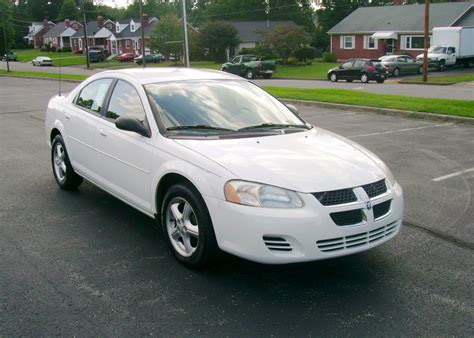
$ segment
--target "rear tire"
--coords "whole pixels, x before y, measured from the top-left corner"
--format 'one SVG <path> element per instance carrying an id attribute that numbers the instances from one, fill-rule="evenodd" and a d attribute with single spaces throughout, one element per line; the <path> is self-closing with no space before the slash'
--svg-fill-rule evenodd
<path id="1" fill-rule="evenodd" d="M 376 82 L 380 84 L 384 83 L 385 80 L 383 79 L 377 79 Z"/>
<path id="2" fill-rule="evenodd" d="M 182 182 L 170 187 L 166 193 L 161 208 L 161 220 L 163 227 L 165 238 L 172 252 L 178 261 L 191 268 L 198 269 L 211 265 L 217 261 L 220 255 L 220 251 L 218 247 L 211 218 L 204 201 L 201 195 L 196 188 L 189 183 Z"/>
<path id="3" fill-rule="evenodd" d="M 51 153 L 51 158 L 52 164 L 53 174 L 57 183 L 61 189 L 70 190 L 76 189 L 82 184 L 83 178 L 74 172 L 74 170 L 70 162 L 63 139 L 61 135 L 56 135 L 52 142 Z"/>
<path id="4" fill-rule="evenodd" d="M 246 74 L 245 72 L 245 77 L 248 79 L 252 79 L 256 76 L 255 75 L 252 69 L 247 69 Z"/>

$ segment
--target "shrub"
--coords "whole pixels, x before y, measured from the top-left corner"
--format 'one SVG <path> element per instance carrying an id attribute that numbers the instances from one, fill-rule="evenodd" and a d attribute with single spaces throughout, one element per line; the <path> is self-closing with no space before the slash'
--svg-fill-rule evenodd
<path id="1" fill-rule="evenodd" d="M 303 48 L 296 49 L 294 52 L 294 56 L 301 62 L 306 62 L 309 60 L 313 60 L 315 57 L 316 53 L 316 49 L 313 47 L 301 47 Z"/>
<path id="2" fill-rule="evenodd" d="M 59 48 L 55 51 L 58 52 L 70 52 L 73 50 L 69 47 L 62 47 L 64 48 Z"/>
<path id="3" fill-rule="evenodd" d="M 327 53 L 323 53 L 323 62 L 337 62 L 337 58 L 335 54 L 333 53 L 325 52 Z"/>
<path id="4" fill-rule="evenodd" d="M 294 57 L 291 56 L 287 58 L 287 64 L 291 66 L 296 65 L 297 63 L 297 59 Z"/>
<path id="5" fill-rule="evenodd" d="M 238 54 L 239 55 L 248 54 L 252 54 L 257 55 L 258 53 L 256 49 L 254 48 L 242 48 Z"/>

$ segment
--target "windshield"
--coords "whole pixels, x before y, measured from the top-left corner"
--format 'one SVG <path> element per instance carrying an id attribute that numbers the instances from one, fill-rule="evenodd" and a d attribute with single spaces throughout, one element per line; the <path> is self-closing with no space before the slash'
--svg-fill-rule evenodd
<path id="1" fill-rule="evenodd" d="M 435 47 L 430 47 L 428 51 L 430 53 L 438 53 L 445 54 L 446 52 L 446 47 L 434 46 Z"/>
<path id="2" fill-rule="evenodd" d="M 170 83 L 159 83 L 145 85 L 151 104 L 156 105 L 160 120 L 166 130 L 173 133 L 206 134 L 230 133 L 248 129 L 248 133 L 257 131 L 257 125 L 261 128 L 290 127 L 308 129 L 304 122 L 284 105 L 263 90 L 247 81 L 218 81 L 207 80 L 203 81 L 186 81 Z"/>

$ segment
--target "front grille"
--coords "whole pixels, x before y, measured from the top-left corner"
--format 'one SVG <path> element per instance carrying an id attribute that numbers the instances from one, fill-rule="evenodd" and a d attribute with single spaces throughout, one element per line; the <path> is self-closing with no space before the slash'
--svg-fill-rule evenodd
<path id="1" fill-rule="evenodd" d="M 314 196 L 319 200 L 322 205 L 327 206 L 342 204 L 353 202 L 357 201 L 357 198 L 354 193 L 352 189 L 342 189 L 338 190 L 323 192 L 313 193 Z"/>
<path id="2" fill-rule="evenodd" d="M 346 211 L 331 213 L 330 216 L 336 225 L 341 226 L 353 225 L 361 223 L 363 220 L 363 214 L 362 209 L 357 209 L 353 210 Z"/>
<path id="3" fill-rule="evenodd" d="M 384 179 L 373 183 L 361 186 L 365 191 L 370 199 L 371 198 L 372 198 L 380 195 L 386 192 L 387 192 L 387 187 Z"/>
<path id="4" fill-rule="evenodd" d="M 263 236 L 263 240 L 268 249 L 272 251 L 292 251 L 292 248 L 290 243 L 285 239 L 281 237 L 271 236 Z"/>
<path id="5" fill-rule="evenodd" d="M 398 227 L 398 220 L 387 225 L 373 230 L 368 232 L 365 232 L 349 236 L 335 238 L 317 241 L 316 243 L 321 252 L 333 252 L 350 249 L 373 243 L 382 239 L 388 236 L 396 231 Z"/>
<path id="6" fill-rule="evenodd" d="M 373 206 L 373 212 L 375 221 L 376 220 L 388 214 L 390 210 L 391 202 L 391 200 L 389 200 Z"/>

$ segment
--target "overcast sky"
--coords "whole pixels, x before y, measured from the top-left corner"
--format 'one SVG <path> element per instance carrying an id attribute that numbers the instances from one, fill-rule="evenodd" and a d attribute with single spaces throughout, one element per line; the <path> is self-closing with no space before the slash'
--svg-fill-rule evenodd
<path id="1" fill-rule="evenodd" d="M 133 2 L 133 0 L 94 0 L 94 4 L 101 4 L 108 5 L 114 7 L 124 7 Z"/>

